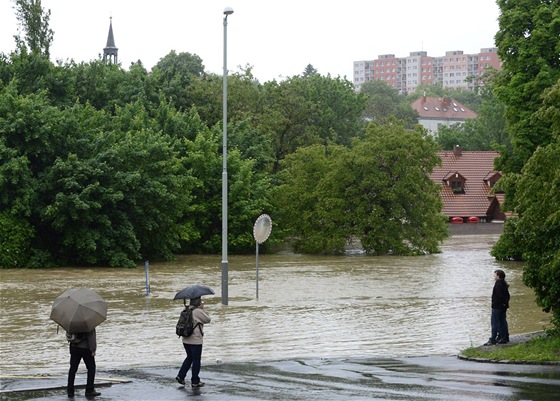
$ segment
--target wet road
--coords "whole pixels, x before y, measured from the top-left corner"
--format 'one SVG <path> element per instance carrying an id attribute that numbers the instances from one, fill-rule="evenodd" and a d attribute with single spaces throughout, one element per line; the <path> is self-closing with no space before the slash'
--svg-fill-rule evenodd
<path id="1" fill-rule="evenodd" d="M 410 401 L 414 400 L 477 401 L 560 401 L 560 366 L 544 366 L 482 363 L 465 361 L 452 357 L 420 357 L 416 358 L 376 359 L 347 358 L 343 359 L 313 359 L 255 363 L 215 363 L 203 366 L 201 377 L 207 385 L 199 390 L 181 386 L 175 382 L 176 368 L 140 368 L 128 370 L 99 371 L 97 376 L 131 380 L 131 382 L 115 384 L 109 387 L 96 387 L 103 394 L 96 400 L 166 400 L 170 401 L 194 399 L 199 401 L 262 400 L 387 400 Z M 64 389 L 18 393 L 1 393 L 0 400 L 58 400 L 66 398 Z M 2 379 L 2 389 L 64 385 L 64 377 L 41 379 Z M 76 384 L 84 384 L 85 372 L 80 371 Z M 86 400 L 81 388 L 77 393 L 76 400 Z"/>

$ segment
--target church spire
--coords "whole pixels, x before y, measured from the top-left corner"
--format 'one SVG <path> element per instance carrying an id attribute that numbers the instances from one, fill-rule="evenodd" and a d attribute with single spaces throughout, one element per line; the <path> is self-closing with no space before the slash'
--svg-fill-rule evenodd
<path id="1" fill-rule="evenodd" d="M 103 60 L 106 62 L 117 64 L 118 60 L 118 49 L 115 45 L 115 43 L 112 26 L 112 17 L 110 17 L 110 25 L 109 30 L 106 47 L 103 50 Z"/>

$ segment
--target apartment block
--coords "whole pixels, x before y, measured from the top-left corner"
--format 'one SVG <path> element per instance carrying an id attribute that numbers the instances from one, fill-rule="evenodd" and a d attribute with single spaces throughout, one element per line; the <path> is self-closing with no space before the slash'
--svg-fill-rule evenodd
<path id="1" fill-rule="evenodd" d="M 411 52 L 408 57 L 397 57 L 393 54 L 380 55 L 377 59 L 372 60 L 354 61 L 353 80 L 356 91 L 359 91 L 363 83 L 374 80 L 381 80 L 397 89 L 402 93 L 412 93 L 420 84 L 434 84 L 438 83 L 447 88 L 472 90 L 479 81 L 479 77 L 483 75 L 484 71 L 491 67 L 497 70 L 501 70 L 501 62 L 497 53 L 497 48 L 482 48 L 480 52 L 475 54 L 464 54 L 462 50 L 449 51 L 443 56 L 436 57 L 428 56 L 426 51 Z"/>

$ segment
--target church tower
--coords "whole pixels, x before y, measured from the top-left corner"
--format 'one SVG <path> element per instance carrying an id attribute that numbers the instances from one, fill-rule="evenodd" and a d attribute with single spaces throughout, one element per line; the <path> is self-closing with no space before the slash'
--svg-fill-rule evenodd
<path id="1" fill-rule="evenodd" d="M 103 50 L 103 61 L 116 64 L 118 63 L 118 49 L 115 45 L 112 26 L 112 17 L 110 17 L 110 25 L 109 30 L 106 47 Z"/>

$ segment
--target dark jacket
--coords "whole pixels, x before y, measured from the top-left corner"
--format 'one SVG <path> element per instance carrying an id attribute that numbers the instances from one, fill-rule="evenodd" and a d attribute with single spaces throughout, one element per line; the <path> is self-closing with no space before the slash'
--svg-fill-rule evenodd
<path id="1" fill-rule="evenodd" d="M 96 339 L 96 333 L 95 328 L 94 330 L 88 333 L 84 333 L 81 338 L 83 338 L 78 343 L 72 344 L 71 345 L 71 346 L 79 348 L 88 349 L 93 353 L 97 352 L 96 351 L 97 346 Z"/>
<path id="2" fill-rule="evenodd" d="M 509 308 L 509 304 L 510 296 L 508 288 L 509 286 L 503 278 L 496 280 L 493 288 L 492 297 L 492 309 L 496 309 L 505 310 Z"/>

